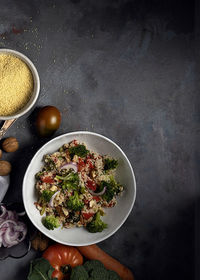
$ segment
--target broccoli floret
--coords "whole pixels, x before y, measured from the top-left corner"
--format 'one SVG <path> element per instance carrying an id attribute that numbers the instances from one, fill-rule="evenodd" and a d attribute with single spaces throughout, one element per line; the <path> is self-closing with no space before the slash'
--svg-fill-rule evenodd
<path id="1" fill-rule="evenodd" d="M 121 279 L 116 272 L 109 270 L 107 270 L 101 262 L 97 260 L 90 260 L 83 263 L 85 264 L 81 266 L 77 266 L 72 269 L 72 274 L 71 272 L 70 280 L 119 280 Z"/>
<path id="2" fill-rule="evenodd" d="M 89 273 L 95 268 L 104 268 L 104 266 L 100 261 L 96 260 L 89 260 L 91 261 L 86 261 L 84 264 L 84 266 L 87 272 Z"/>
<path id="3" fill-rule="evenodd" d="M 91 222 L 88 223 L 86 227 L 88 231 L 92 233 L 101 232 L 106 228 L 107 228 L 107 224 L 106 224 L 101 220 L 101 216 L 99 210 L 94 216 Z"/>
<path id="4" fill-rule="evenodd" d="M 83 158 L 84 157 L 86 157 L 89 152 L 86 148 L 85 146 L 80 144 L 81 145 L 79 145 L 69 148 L 69 153 L 72 158 L 73 158 L 74 155 L 76 155 Z"/>
<path id="5" fill-rule="evenodd" d="M 47 229 L 52 230 L 59 227 L 60 226 L 60 222 L 58 218 L 53 215 L 49 215 L 49 216 L 44 217 L 42 221 L 43 224 Z"/>
<path id="6" fill-rule="evenodd" d="M 70 173 L 65 176 L 56 176 L 56 178 L 61 180 L 63 181 L 62 186 L 63 189 L 75 190 L 77 189 L 79 184 L 79 180 L 78 173 L 70 172 L 72 173 Z"/>
<path id="7" fill-rule="evenodd" d="M 109 278 L 107 279 L 112 280 L 120 280 L 121 279 L 118 274 L 114 271 L 110 270 L 106 271 L 108 272 Z"/>
<path id="8" fill-rule="evenodd" d="M 72 272 L 70 276 L 70 280 L 88 280 L 89 277 L 87 272 L 84 267 L 84 266 L 79 265 L 79 266 L 74 267 L 72 270 Z"/>
<path id="9" fill-rule="evenodd" d="M 105 280 L 109 280 L 107 271 L 104 266 L 100 261 L 96 260 L 90 260 L 85 262 L 84 266 L 90 277 L 89 279 L 99 280 L 103 279 Z"/>
<path id="10" fill-rule="evenodd" d="M 106 191 L 105 192 L 102 196 L 102 198 L 108 202 L 110 202 L 113 198 L 114 196 L 120 192 L 120 189 L 121 185 L 116 182 L 113 176 L 110 176 L 110 177 L 109 181 L 105 182 L 107 181 L 101 181 L 100 183 L 100 187 L 99 185 L 98 191 L 102 191 L 104 187 L 106 187 Z"/>
<path id="11" fill-rule="evenodd" d="M 84 207 L 84 203 L 79 199 L 79 196 L 77 191 L 74 191 L 74 194 L 71 196 L 69 198 L 66 203 L 66 206 L 70 209 L 74 211 L 79 211 Z"/>
<path id="12" fill-rule="evenodd" d="M 104 170 L 107 171 L 113 169 L 115 169 L 117 167 L 118 163 L 118 161 L 114 159 L 105 158 L 104 161 Z"/>
<path id="13" fill-rule="evenodd" d="M 44 190 L 41 195 L 41 199 L 43 203 L 44 201 L 45 203 L 49 202 L 51 198 L 55 192 L 50 190 Z"/>

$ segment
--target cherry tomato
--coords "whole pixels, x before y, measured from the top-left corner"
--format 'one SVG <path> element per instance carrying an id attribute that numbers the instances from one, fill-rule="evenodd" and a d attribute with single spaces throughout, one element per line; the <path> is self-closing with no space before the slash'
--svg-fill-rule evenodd
<path id="1" fill-rule="evenodd" d="M 36 123 L 36 127 L 38 132 L 40 136 L 45 137 L 51 136 L 55 131 L 59 128 L 61 120 L 61 115 L 59 111 L 56 107 L 52 106 L 44 106 L 39 112 L 37 116 Z"/>

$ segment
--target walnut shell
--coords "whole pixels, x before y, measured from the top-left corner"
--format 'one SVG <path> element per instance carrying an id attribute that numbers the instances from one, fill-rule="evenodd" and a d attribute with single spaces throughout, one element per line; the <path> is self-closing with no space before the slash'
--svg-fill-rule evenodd
<path id="1" fill-rule="evenodd" d="M 10 163 L 7 161 L 0 160 L 0 176 L 4 176 L 8 175 L 11 171 L 12 168 Z"/>
<path id="2" fill-rule="evenodd" d="M 15 152 L 19 147 L 19 145 L 17 139 L 13 137 L 8 137 L 10 138 L 7 138 L 3 141 L 2 146 L 3 150 L 7 152 Z"/>

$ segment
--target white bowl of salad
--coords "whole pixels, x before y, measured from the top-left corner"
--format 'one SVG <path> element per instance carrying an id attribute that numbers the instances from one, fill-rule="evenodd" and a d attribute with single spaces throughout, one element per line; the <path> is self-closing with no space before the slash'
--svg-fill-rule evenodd
<path id="1" fill-rule="evenodd" d="M 77 246 L 84 246 L 97 243 L 106 239 L 117 231 L 125 221 L 129 215 L 133 207 L 136 196 L 136 183 L 134 173 L 129 160 L 120 147 L 111 140 L 99 134 L 91 132 L 80 131 L 65 134 L 57 137 L 47 143 L 35 154 L 28 167 L 23 180 L 23 200 L 26 212 L 33 224 L 44 234 L 57 242 L 68 245 Z"/>

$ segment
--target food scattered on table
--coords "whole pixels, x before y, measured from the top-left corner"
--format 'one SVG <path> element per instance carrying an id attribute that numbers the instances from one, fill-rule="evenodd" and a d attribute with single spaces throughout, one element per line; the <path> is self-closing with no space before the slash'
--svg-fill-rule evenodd
<path id="1" fill-rule="evenodd" d="M 42 221 L 44 226 L 50 230 L 61 226 L 65 228 L 78 227 L 84 226 L 88 231 L 93 233 L 103 231 L 107 226 L 100 217 L 105 215 L 104 208 L 114 207 L 117 202 L 117 196 L 122 194 L 124 187 L 116 181 L 115 174 L 118 161 L 106 155 L 101 155 L 87 149 L 86 145 L 75 140 L 69 143 L 64 145 L 55 153 L 44 156 L 44 165 L 41 171 L 36 174 L 36 182 L 35 186 L 38 193 L 38 200 L 35 204 L 41 215 L 46 214 Z"/>
<path id="2" fill-rule="evenodd" d="M 38 231 L 36 235 L 32 241 L 31 239 L 31 244 L 32 248 L 36 250 L 37 251 L 43 251 L 47 249 L 49 242 L 49 238 L 45 236 L 45 235 Z"/>
<path id="3" fill-rule="evenodd" d="M 7 152 L 14 152 L 18 150 L 19 146 L 19 144 L 16 138 L 14 137 L 9 137 L 7 138 L 3 141 L 2 146 L 3 150 Z"/>
<path id="4" fill-rule="evenodd" d="M 79 252 L 77 248 L 60 244 L 54 244 L 49 247 L 43 254 L 43 258 L 47 259 L 55 270 L 53 271 L 52 276 L 53 278 L 57 278 L 59 280 L 63 279 L 65 275 L 66 274 L 70 272 L 71 268 L 78 266 L 83 264 L 83 258 L 80 252 Z"/>
<path id="5" fill-rule="evenodd" d="M 52 245 L 43 253 L 42 257 L 34 260 L 30 262 L 30 268 L 27 280 L 43 280 L 41 279 L 52 280 L 54 279 L 61 280 L 67 279 L 74 280 L 134 280 L 132 272 L 126 267 L 108 255 L 102 250 L 95 245 L 98 248 L 93 248 L 89 247 L 89 259 L 83 255 L 79 252 L 79 248 L 74 247 L 60 244 L 56 243 L 57 244 Z M 85 254 L 88 246 L 84 246 L 83 254 Z M 97 252 L 97 258 L 95 253 Z M 98 259 L 100 256 L 101 260 Z"/>
<path id="6" fill-rule="evenodd" d="M 8 161 L 0 160 L 0 176 L 8 176 L 6 175 L 10 174 L 12 167 L 10 163 Z"/>
<path id="7" fill-rule="evenodd" d="M 103 263 L 105 267 L 109 270 L 113 270 L 114 271 L 124 280 L 134 280 L 134 278 L 133 274 L 130 270 L 130 269 L 109 255 L 99 247 L 98 246 L 94 244 L 95 245 L 81 246 L 77 247 L 80 252 L 86 259 L 91 260 L 97 260 Z"/>
<path id="8" fill-rule="evenodd" d="M 0 247 L 5 246 L 3 247 L 8 247 L 8 248 L 18 244 L 25 239 L 27 232 L 27 228 L 25 224 L 21 221 L 19 219 L 18 215 L 15 211 L 7 210 L 5 206 L 1 205 L 0 207 L 1 211 L 0 218 Z"/>
<path id="9" fill-rule="evenodd" d="M 52 106 L 44 106 L 39 112 L 37 116 L 36 122 L 36 126 L 38 134 L 42 137 L 46 137 L 50 136 L 59 128 L 61 121 L 61 114 L 59 110 L 56 107 Z"/>
<path id="10" fill-rule="evenodd" d="M 0 116 L 7 116 L 15 114 L 27 104 L 32 94 L 34 86 L 32 73 L 27 64 L 20 59 L 13 55 L 7 54 L 0 54 Z"/>

